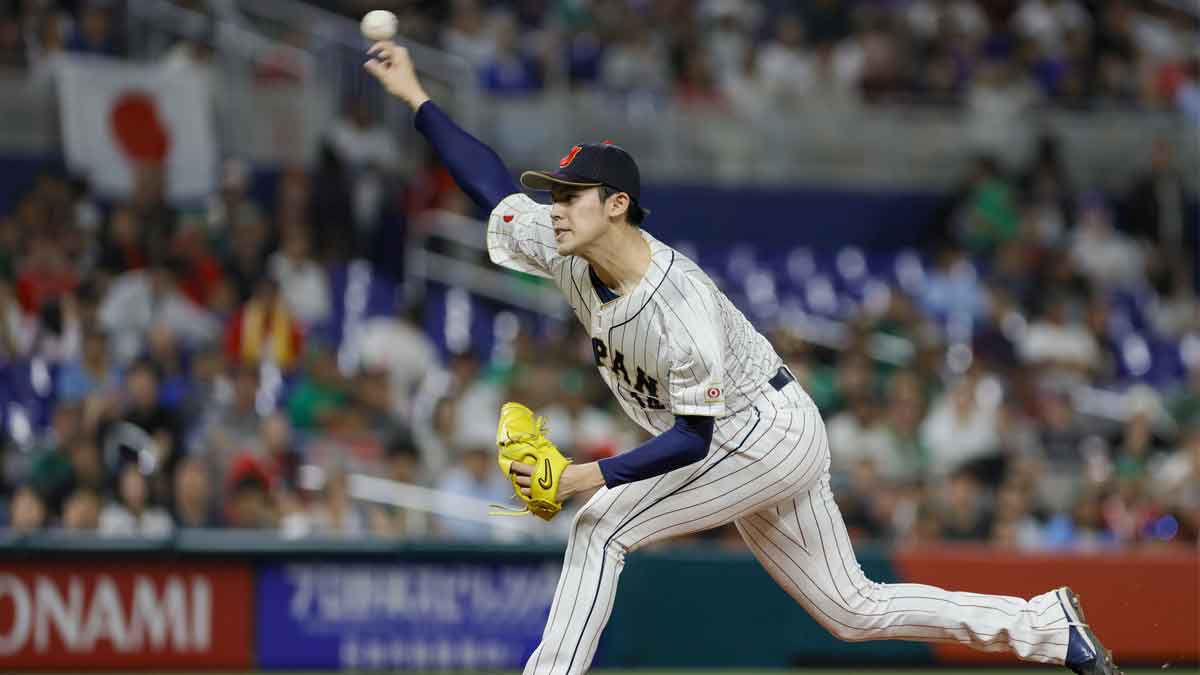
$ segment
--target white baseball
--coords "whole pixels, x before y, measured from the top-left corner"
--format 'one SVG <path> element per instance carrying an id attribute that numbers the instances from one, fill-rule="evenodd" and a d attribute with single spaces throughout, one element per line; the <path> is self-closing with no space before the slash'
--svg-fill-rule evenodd
<path id="1" fill-rule="evenodd" d="M 363 16 L 360 26 L 362 34 L 370 41 L 375 42 L 389 40 L 395 36 L 398 26 L 398 19 L 393 12 L 385 10 L 372 10 Z"/>

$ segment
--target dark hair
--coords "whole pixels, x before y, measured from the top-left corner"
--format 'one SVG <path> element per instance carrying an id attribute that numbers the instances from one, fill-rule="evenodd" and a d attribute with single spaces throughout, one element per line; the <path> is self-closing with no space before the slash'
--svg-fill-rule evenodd
<path id="1" fill-rule="evenodd" d="M 643 210 L 637 202 L 631 195 L 629 205 L 626 215 L 626 219 L 631 225 L 638 226 L 642 224 L 645 215 Z M 601 201 L 604 202 L 613 195 L 623 192 L 622 191 L 608 185 L 600 185 L 601 197 Z"/>
<path id="2" fill-rule="evenodd" d="M 385 449 L 385 453 L 388 458 L 405 457 L 411 457 L 419 460 L 419 453 L 417 449 L 415 438 L 407 428 L 397 428 L 392 434 Z"/>

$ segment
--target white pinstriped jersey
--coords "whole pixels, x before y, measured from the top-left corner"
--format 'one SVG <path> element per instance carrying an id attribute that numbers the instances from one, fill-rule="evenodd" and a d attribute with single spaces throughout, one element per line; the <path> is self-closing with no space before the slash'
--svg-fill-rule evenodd
<path id="1" fill-rule="evenodd" d="M 675 415 L 700 415 L 722 418 L 748 408 L 760 387 L 775 374 L 783 362 L 766 340 L 694 262 L 642 230 L 651 251 L 651 264 L 634 291 L 604 303 L 591 282 L 589 262 L 577 256 L 559 256 L 548 205 L 540 204 L 521 192 L 506 197 L 493 211 L 489 220 L 487 238 L 490 260 L 504 267 L 552 279 L 564 294 L 575 313 L 591 335 L 594 359 L 601 375 L 631 419 L 654 435 L 673 427 Z"/>
<path id="2" fill-rule="evenodd" d="M 828 443 L 819 411 L 796 382 L 778 388 L 768 383 L 782 363 L 771 346 L 692 261 L 643 232 L 651 252 L 651 264 L 634 291 L 604 304 L 596 293 L 586 260 L 558 255 L 548 208 L 521 193 L 504 199 L 488 220 L 489 255 L 499 265 L 554 279 L 591 335 L 596 362 L 604 379 L 630 417 L 652 434 L 672 427 L 675 413 L 717 416 L 710 451 L 703 460 L 650 478 L 599 489 L 574 517 L 563 570 L 540 644 L 527 661 L 523 675 L 585 675 L 617 595 L 617 582 L 626 553 L 667 538 L 733 523 L 763 567 L 812 617 L 843 640 L 896 639 L 965 644 L 983 651 L 1009 651 L 1029 661 L 1063 663 L 1069 641 L 1068 624 L 1080 620 L 1069 612 L 1061 589 L 1031 599 L 952 592 L 926 585 L 871 583 L 863 574 L 830 487 Z"/>

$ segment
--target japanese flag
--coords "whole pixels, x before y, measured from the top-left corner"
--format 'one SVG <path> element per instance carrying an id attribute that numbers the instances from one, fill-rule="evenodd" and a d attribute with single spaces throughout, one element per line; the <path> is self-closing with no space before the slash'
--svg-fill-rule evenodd
<path id="1" fill-rule="evenodd" d="M 168 201 L 176 202 L 205 198 L 214 190 L 215 150 L 210 93 L 205 79 L 199 73 L 92 57 L 64 57 L 56 69 L 65 158 L 71 169 L 88 177 L 96 193 L 110 198 L 125 198 L 132 192 L 134 169 L 144 162 L 164 167 Z"/>

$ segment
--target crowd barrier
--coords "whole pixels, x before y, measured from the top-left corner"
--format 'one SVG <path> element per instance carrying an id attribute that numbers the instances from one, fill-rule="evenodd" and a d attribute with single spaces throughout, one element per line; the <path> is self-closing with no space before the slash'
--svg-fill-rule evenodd
<path id="1" fill-rule="evenodd" d="M 344 540 L 284 541 L 269 534 L 198 531 L 159 542 L 69 537 L 53 534 L 0 540 L 0 670 L 124 669 L 401 670 L 518 669 L 535 646 L 547 616 L 560 566 L 561 549 L 542 546 L 463 546 Z M 746 552 L 682 548 L 632 554 L 623 574 L 618 599 L 595 662 L 598 667 L 780 667 L 796 665 L 999 663 L 1012 659 L 908 642 L 842 643 L 831 637 L 782 592 Z M 1200 559 L 1194 550 L 1102 555 L 1021 556 L 962 548 L 891 551 L 866 547 L 858 551 L 864 570 L 875 581 L 927 581 L 954 588 L 1028 596 L 1068 582 L 1085 597 L 1090 620 L 1125 663 L 1189 665 L 1200 661 Z"/>

